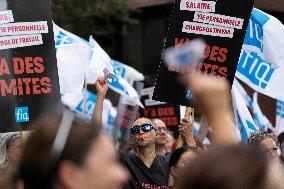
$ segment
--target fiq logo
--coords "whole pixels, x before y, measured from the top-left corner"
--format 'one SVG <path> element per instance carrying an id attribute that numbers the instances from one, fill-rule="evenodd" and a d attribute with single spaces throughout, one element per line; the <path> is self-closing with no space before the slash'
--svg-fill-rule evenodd
<path id="1" fill-rule="evenodd" d="M 16 122 L 28 122 L 29 120 L 29 116 L 28 107 L 16 107 L 15 110 L 15 114 Z"/>
<path id="2" fill-rule="evenodd" d="M 240 56 L 240 59 L 237 70 L 239 72 L 248 78 L 253 84 L 258 86 L 264 89 L 266 88 L 275 70 L 270 63 L 263 61 L 263 59 L 256 53 L 243 51 Z"/>

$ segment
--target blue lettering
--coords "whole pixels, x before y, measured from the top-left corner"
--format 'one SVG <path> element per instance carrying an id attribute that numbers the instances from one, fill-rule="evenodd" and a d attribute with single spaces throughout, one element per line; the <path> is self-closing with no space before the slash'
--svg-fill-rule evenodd
<path id="1" fill-rule="evenodd" d="M 264 89 L 267 87 L 269 80 L 270 82 L 271 77 L 275 70 L 270 63 L 265 62 L 257 53 L 242 51 L 241 56 L 238 66 L 237 71 L 239 72 L 248 78 L 253 84 L 258 86 Z"/>
<path id="2" fill-rule="evenodd" d="M 28 122 L 29 120 L 29 116 L 28 107 L 16 107 L 15 110 L 15 114 L 16 122 Z"/>
<path id="3" fill-rule="evenodd" d="M 249 22 L 245 37 L 244 44 L 253 46 L 259 49 L 263 52 L 263 28 L 269 19 L 269 18 L 267 15 L 260 11 L 256 9 L 253 9 Z"/>
<path id="4" fill-rule="evenodd" d="M 86 96 L 86 99 L 85 104 L 83 98 L 78 105 L 77 104 L 76 111 L 83 113 L 84 108 L 85 106 L 85 112 L 86 112 L 88 117 L 92 117 L 93 111 L 95 107 L 96 101 L 96 95 L 89 92 L 84 92 Z"/>

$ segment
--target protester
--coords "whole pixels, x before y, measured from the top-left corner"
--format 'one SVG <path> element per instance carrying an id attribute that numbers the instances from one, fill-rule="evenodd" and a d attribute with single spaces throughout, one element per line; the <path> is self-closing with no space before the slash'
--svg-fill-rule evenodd
<path id="1" fill-rule="evenodd" d="M 161 156 L 156 154 L 155 146 L 156 138 L 156 130 L 154 123 L 150 119 L 146 118 L 138 118 L 133 124 L 130 130 L 131 136 L 136 145 L 136 154 L 130 153 L 121 153 L 121 160 L 124 165 L 128 169 L 131 176 L 130 180 L 124 188 L 148 188 L 158 187 L 165 188 L 167 187 L 168 177 L 169 173 L 168 160 L 165 156 Z"/>
<path id="2" fill-rule="evenodd" d="M 121 188 L 123 184 L 127 179 L 127 173 L 118 161 L 113 144 L 107 136 L 101 129 L 101 124 L 97 125 L 74 118 L 74 114 L 64 112 L 62 120 L 50 118 L 34 124 L 33 128 L 37 130 L 31 134 L 26 143 L 23 152 L 20 164 L 19 175 L 24 182 L 25 189 L 54 189 L 58 188 L 71 189 L 89 189 L 93 188 L 104 189 L 106 188 L 113 189 Z M 99 79 L 96 81 L 97 96 L 101 96 L 105 95 L 107 88 L 107 84 Z M 94 121 L 99 123 L 100 119 L 100 107 L 94 110 L 99 112 L 93 116 L 99 119 Z"/>
<path id="3" fill-rule="evenodd" d="M 165 125 L 160 122 L 156 120 L 158 127 L 149 119 L 147 118 L 138 118 L 132 125 L 130 131 L 131 137 L 134 144 L 136 148 L 136 153 L 121 153 L 121 161 L 128 170 L 132 177 L 124 188 L 128 189 L 133 188 L 137 188 L 141 189 L 148 188 L 168 188 L 169 164 L 169 155 L 160 155 L 156 153 L 156 149 L 157 143 L 165 148 L 166 140 L 164 131 L 161 129 L 161 134 L 157 131 L 159 126 L 165 129 Z M 187 138 L 192 136 L 189 129 L 181 129 L 182 135 L 185 138 L 186 144 L 191 144 L 192 140 Z M 183 121 L 180 125 L 185 126 L 189 122 Z M 159 135 L 162 134 L 162 136 Z"/>
<path id="4" fill-rule="evenodd" d="M 168 167 L 169 156 L 161 156 L 156 153 L 156 137 L 160 143 L 160 144 L 164 146 L 166 142 L 165 133 L 165 129 L 158 129 L 162 137 L 157 137 L 157 128 L 153 121 L 147 118 L 138 118 L 132 125 L 130 131 L 131 144 L 134 148 L 133 152 L 128 153 L 120 152 L 120 158 L 122 163 L 128 170 L 131 176 L 130 181 L 123 187 L 127 189 L 134 188 L 149 188 L 153 187 L 168 188 L 169 165 Z M 103 110 L 103 106 L 96 106 L 92 121 L 97 124 L 101 126 L 101 119 Z M 99 78 L 98 83 L 100 86 L 98 92 L 105 94 L 108 88 L 106 82 L 103 82 L 104 78 Z M 192 135 L 185 133 L 191 131 L 187 129 L 182 129 L 183 136 L 187 137 Z M 103 97 L 99 100 L 103 101 L 104 95 L 100 95 Z M 161 124 L 161 128 L 166 126 Z M 184 139 L 187 141 L 191 141 L 186 138 Z M 157 123 L 160 124 L 161 122 Z"/>
<path id="5" fill-rule="evenodd" d="M 277 160 L 278 162 L 280 154 L 280 153 L 275 141 L 275 136 L 271 133 L 261 131 L 257 131 L 253 133 L 252 133 L 248 140 L 249 144 L 252 145 L 257 145 L 267 154 L 270 159 Z"/>
<path id="6" fill-rule="evenodd" d="M 196 101 L 202 110 L 211 126 L 213 131 L 212 134 L 213 136 L 212 145 L 209 150 L 200 155 L 190 163 L 177 180 L 177 189 L 185 189 L 189 188 L 200 189 L 238 189 L 242 188 L 259 189 L 274 189 L 283 188 L 282 174 L 280 169 L 274 161 L 270 161 L 258 147 L 246 146 L 238 145 L 238 141 L 231 126 L 232 116 L 233 115 L 230 101 L 229 88 L 227 82 L 210 76 L 206 76 L 198 73 L 193 73 L 190 76 L 185 74 L 184 80 L 192 90 Z"/>
<path id="7" fill-rule="evenodd" d="M 157 130 L 156 139 L 156 147 L 155 145 L 156 154 L 159 155 L 165 156 L 167 153 L 166 148 L 167 140 L 167 136 L 168 130 L 165 124 L 162 120 L 158 119 L 154 119 L 152 120 Z"/>
<path id="8" fill-rule="evenodd" d="M 175 188 L 175 183 L 176 179 L 180 176 L 180 171 L 194 159 L 197 155 L 197 148 L 187 147 L 189 146 L 183 146 L 183 147 L 176 149 L 172 154 L 169 163 L 170 170 L 169 183 L 169 187 L 171 188 Z"/>
<path id="9" fill-rule="evenodd" d="M 107 79 L 105 77 L 99 76 L 95 83 L 96 95 L 96 103 L 95 108 L 93 113 L 92 122 L 98 126 L 102 126 L 102 120 L 103 106 L 103 102 L 108 89 Z"/>
<path id="10" fill-rule="evenodd" d="M 207 151 L 201 154 L 186 167 L 178 179 L 176 189 L 186 189 L 190 188 L 199 189 L 278 189 L 283 188 L 283 174 L 280 168 L 275 163 L 270 161 L 263 153 L 263 151 L 255 147 L 245 145 L 219 146 L 221 145 L 212 147 Z"/>
<path id="11" fill-rule="evenodd" d="M 29 138 L 26 143 L 21 160 L 19 174 L 24 181 L 25 189 L 52 189 L 56 188 L 75 189 L 81 189 L 98 188 L 103 189 L 108 188 L 119 189 L 127 177 L 126 172 L 119 164 L 116 157 L 114 146 L 106 135 L 92 124 L 75 119 L 74 121 L 67 120 L 63 117 L 62 121 L 55 119 L 48 119 L 34 125 L 35 131 Z M 67 138 L 66 145 L 59 143 L 57 147 L 55 141 L 63 142 Z M 66 130 L 67 124 L 71 124 L 71 128 L 69 134 Z M 63 128 L 65 133 L 58 135 Z"/>

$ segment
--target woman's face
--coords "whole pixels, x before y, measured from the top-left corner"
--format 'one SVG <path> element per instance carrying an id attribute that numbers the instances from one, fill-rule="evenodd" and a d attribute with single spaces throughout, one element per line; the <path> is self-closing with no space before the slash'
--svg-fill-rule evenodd
<path id="1" fill-rule="evenodd" d="M 70 181 L 70 178 L 65 180 L 73 182 L 72 187 L 69 188 L 76 189 L 117 189 L 122 187 L 123 183 L 125 183 L 127 179 L 127 174 L 126 170 L 122 167 L 118 161 L 117 157 L 116 152 L 113 145 L 109 139 L 105 134 L 101 134 L 95 142 L 92 147 L 87 157 L 83 166 L 75 168 L 73 171 L 75 171 L 72 181 Z"/>

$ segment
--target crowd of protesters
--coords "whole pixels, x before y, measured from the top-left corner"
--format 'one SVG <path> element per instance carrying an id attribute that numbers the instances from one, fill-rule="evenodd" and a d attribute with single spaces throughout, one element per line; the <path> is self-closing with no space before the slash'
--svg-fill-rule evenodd
<path id="1" fill-rule="evenodd" d="M 193 136 L 193 125 L 186 119 L 182 119 L 179 128 L 179 137 L 176 141 L 162 120 L 156 119 L 140 118 L 134 121 L 129 130 L 131 150 L 123 151 L 116 149 L 112 139 L 104 133 L 102 122 L 103 101 L 108 89 L 107 80 L 101 76 L 96 82 L 97 100 L 92 121 L 86 122 L 67 110 L 63 110 L 63 115 L 33 123 L 34 130 L 27 135 L 22 133 L 2 134 L 0 146 L 0 189 L 118 189 L 122 188 L 129 189 L 166 189 L 170 188 L 177 189 L 277 189 L 284 188 L 284 176 L 281 162 L 284 158 L 284 143 L 279 143 L 276 137 L 271 133 L 259 131 L 252 134 L 246 144 L 241 143 L 237 138 L 234 131 L 234 118 L 231 105 L 229 85 L 226 81 L 196 73 L 189 75 L 184 75 L 182 79 L 184 84 L 193 90 L 195 103 L 200 107 L 212 132 L 210 139 L 211 144 L 206 149 L 199 140 Z M 178 143 L 178 139 L 183 139 L 184 143 Z"/>

